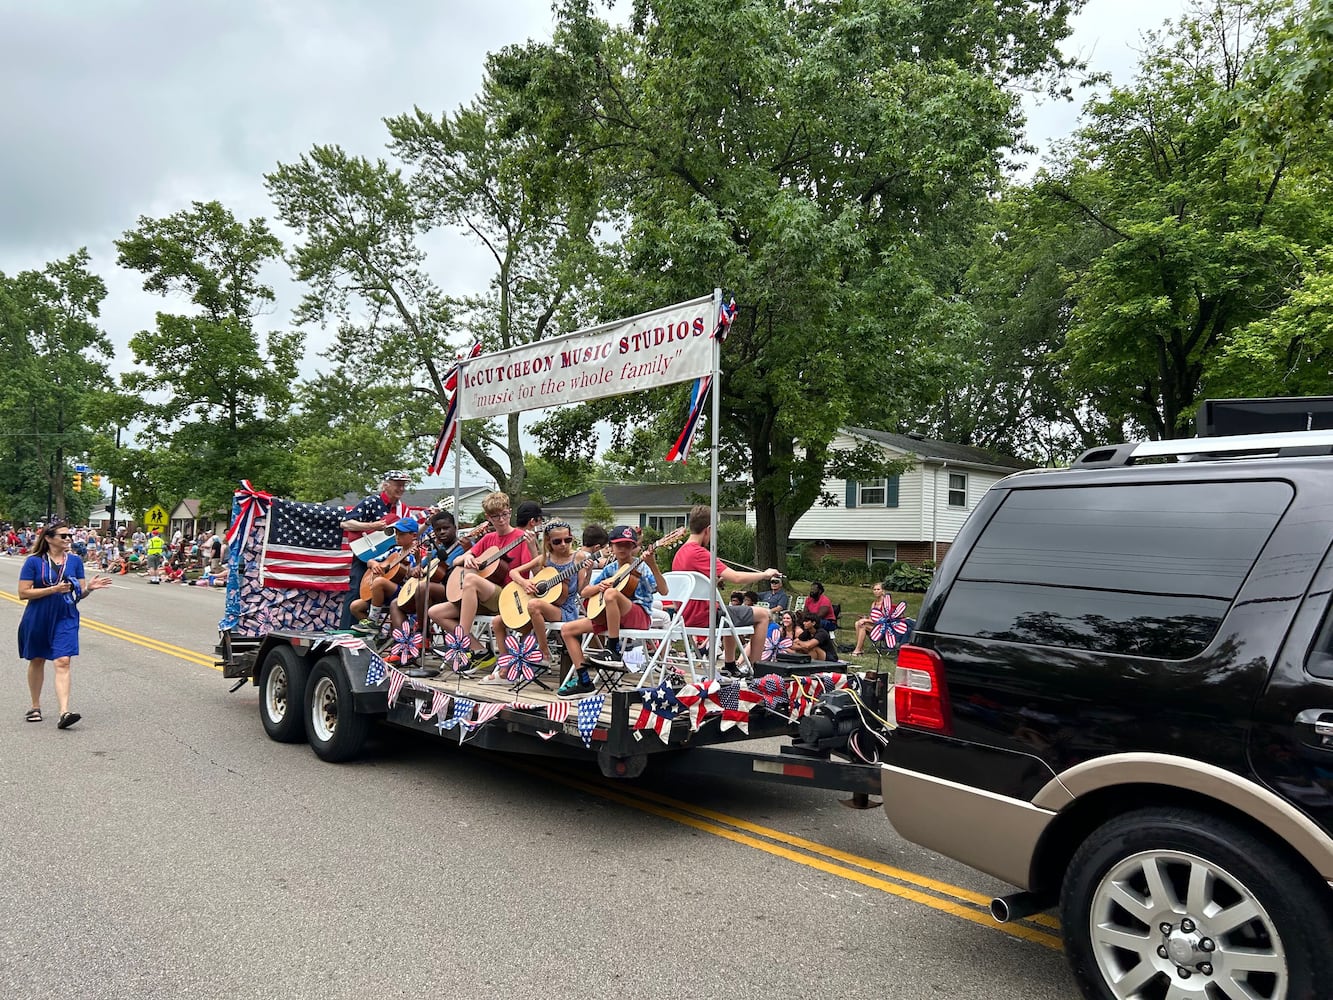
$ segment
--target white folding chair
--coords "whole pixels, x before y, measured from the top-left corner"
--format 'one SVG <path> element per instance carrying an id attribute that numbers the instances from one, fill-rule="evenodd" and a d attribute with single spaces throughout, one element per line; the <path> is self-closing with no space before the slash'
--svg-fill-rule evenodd
<path id="1" fill-rule="evenodd" d="M 730 615 L 729 606 L 721 601 L 708 576 L 694 572 L 686 573 L 691 579 L 691 600 L 711 601 L 718 607 L 716 632 L 718 641 L 722 641 L 729 635 L 736 640 L 738 656 L 737 663 L 750 666 L 751 662 L 748 653 L 748 640 L 754 633 L 754 626 L 736 626 Z M 692 639 L 709 637 L 709 629 L 705 626 L 691 628 L 682 626 L 686 636 Z M 711 661 L 706 672 L 710 674 L 714 671 Z"/>
<path id="2" fill-rule="evenodd" d="M 664 577 L 668 592 L 662 601 L 669 607 L 666 624 L 646 629 L 620 629 L 621 641 L 630 640 L 656 644 L 645 659 L 639 682 L 640 686 L 652 686 L 666 679 L 668 670 L 672 666 L 682 667 L 682 673 L 688 673 L 692 680 L 698 680 L 695 668 L 696 657 L 692 641 L 684 634 L 683 609 L 694 589 L 693 574 L 678 572 L 665 572 Z M 683 646 L 682 654 L 672 656 L 672 643 L 678 641 Z M 656 681 L 649 682 L 655 675 Z"/>

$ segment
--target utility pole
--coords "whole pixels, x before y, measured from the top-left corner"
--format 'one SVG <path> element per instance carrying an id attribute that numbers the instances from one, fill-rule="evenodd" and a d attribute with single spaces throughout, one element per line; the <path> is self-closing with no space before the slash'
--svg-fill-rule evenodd
<path id="1" fill-rule="evenodd" d="M 113 483 L 109 511 L 109 517 L 110 521 L 109 528 L 112 537 L 114 537 L 117 528 L 116 521 L 116 511 L 117 485 L 114 479 Z M 121 429 L 118 425 L 116 433 L 115 446 L 118 450 L 120 446 Z"/>

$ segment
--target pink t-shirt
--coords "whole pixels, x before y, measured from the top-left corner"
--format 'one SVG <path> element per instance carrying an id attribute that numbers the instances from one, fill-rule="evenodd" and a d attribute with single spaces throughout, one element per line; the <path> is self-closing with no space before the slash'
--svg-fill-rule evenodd
<path id="1" fill-rule="evenodd" d="M 815 615 L 820 619 L 833 619 L 833 613 L 832 605 L 826 594 L 822 594 L 817 598 L 807 598 L 804 605 L 805 610 Z"/>
<path id="2" fill-rule="evenodd" d="M 676 553 L 672 562 L 672 571 L 683 571 L 696 572 L 708 577 L 710 570 L 710 551 L 696 542 L 688 541 Z M 709 613 L 708 602 L 701 600 L 690 600 L 686 605 L 682 618 L 688 628 L 707 628 L 709 621 Z M 721 579 L 723 565 L 719 559 L 716 564 L 717 578 Z"/>

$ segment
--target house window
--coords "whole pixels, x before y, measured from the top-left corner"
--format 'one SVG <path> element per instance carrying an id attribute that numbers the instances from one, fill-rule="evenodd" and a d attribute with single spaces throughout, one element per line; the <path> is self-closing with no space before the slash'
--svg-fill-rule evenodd
<path id="1" fill-rule="evenodd" d="M 863 506 L 893 508 L 898 506 L 899 476 L 894 476 L 887 479 L 881 478 L 858 481 L 848 480 L 846 484 L 846 505 L 849 509 Z"/>
<path id="2" fill-rule="evenodd" d="M 880 543 L 869 543 L 868 548 L 868 561 L 873 564 L 877 562 L 892 563 L 898 561 L 896 543 Z"/>
<path id="3" fill-rule="evenodd" d="M 653 530 L 660 536 L 664 535 L 686 524 L 686 515 L 648 515 L 646 521 L 646 527 Z"/>
<path id="4" fill-rule="evenodd" d="M 948 485 L 948 506 L 964 508 L 967 506 L 967 475 L 962 473 L 950 473 Z"/>

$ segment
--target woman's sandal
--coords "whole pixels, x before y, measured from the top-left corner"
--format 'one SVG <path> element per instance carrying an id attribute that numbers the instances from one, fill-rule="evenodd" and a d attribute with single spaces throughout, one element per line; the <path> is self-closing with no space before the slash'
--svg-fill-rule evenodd
<path id="1" fill-rule="evenodd" d="M 40 709 L 35 708 L 28 711 L 25 716 L 26 722 L 38 723 L 42 722 L 43 718 Z"/>
<path id="2" fill-rule="evenodd" d="M 65 712 L 60 717 L 57 725 L 58 729 L 66 729 L 72 726 L 81 719 L 81 714 L 73 712 Z"/>

